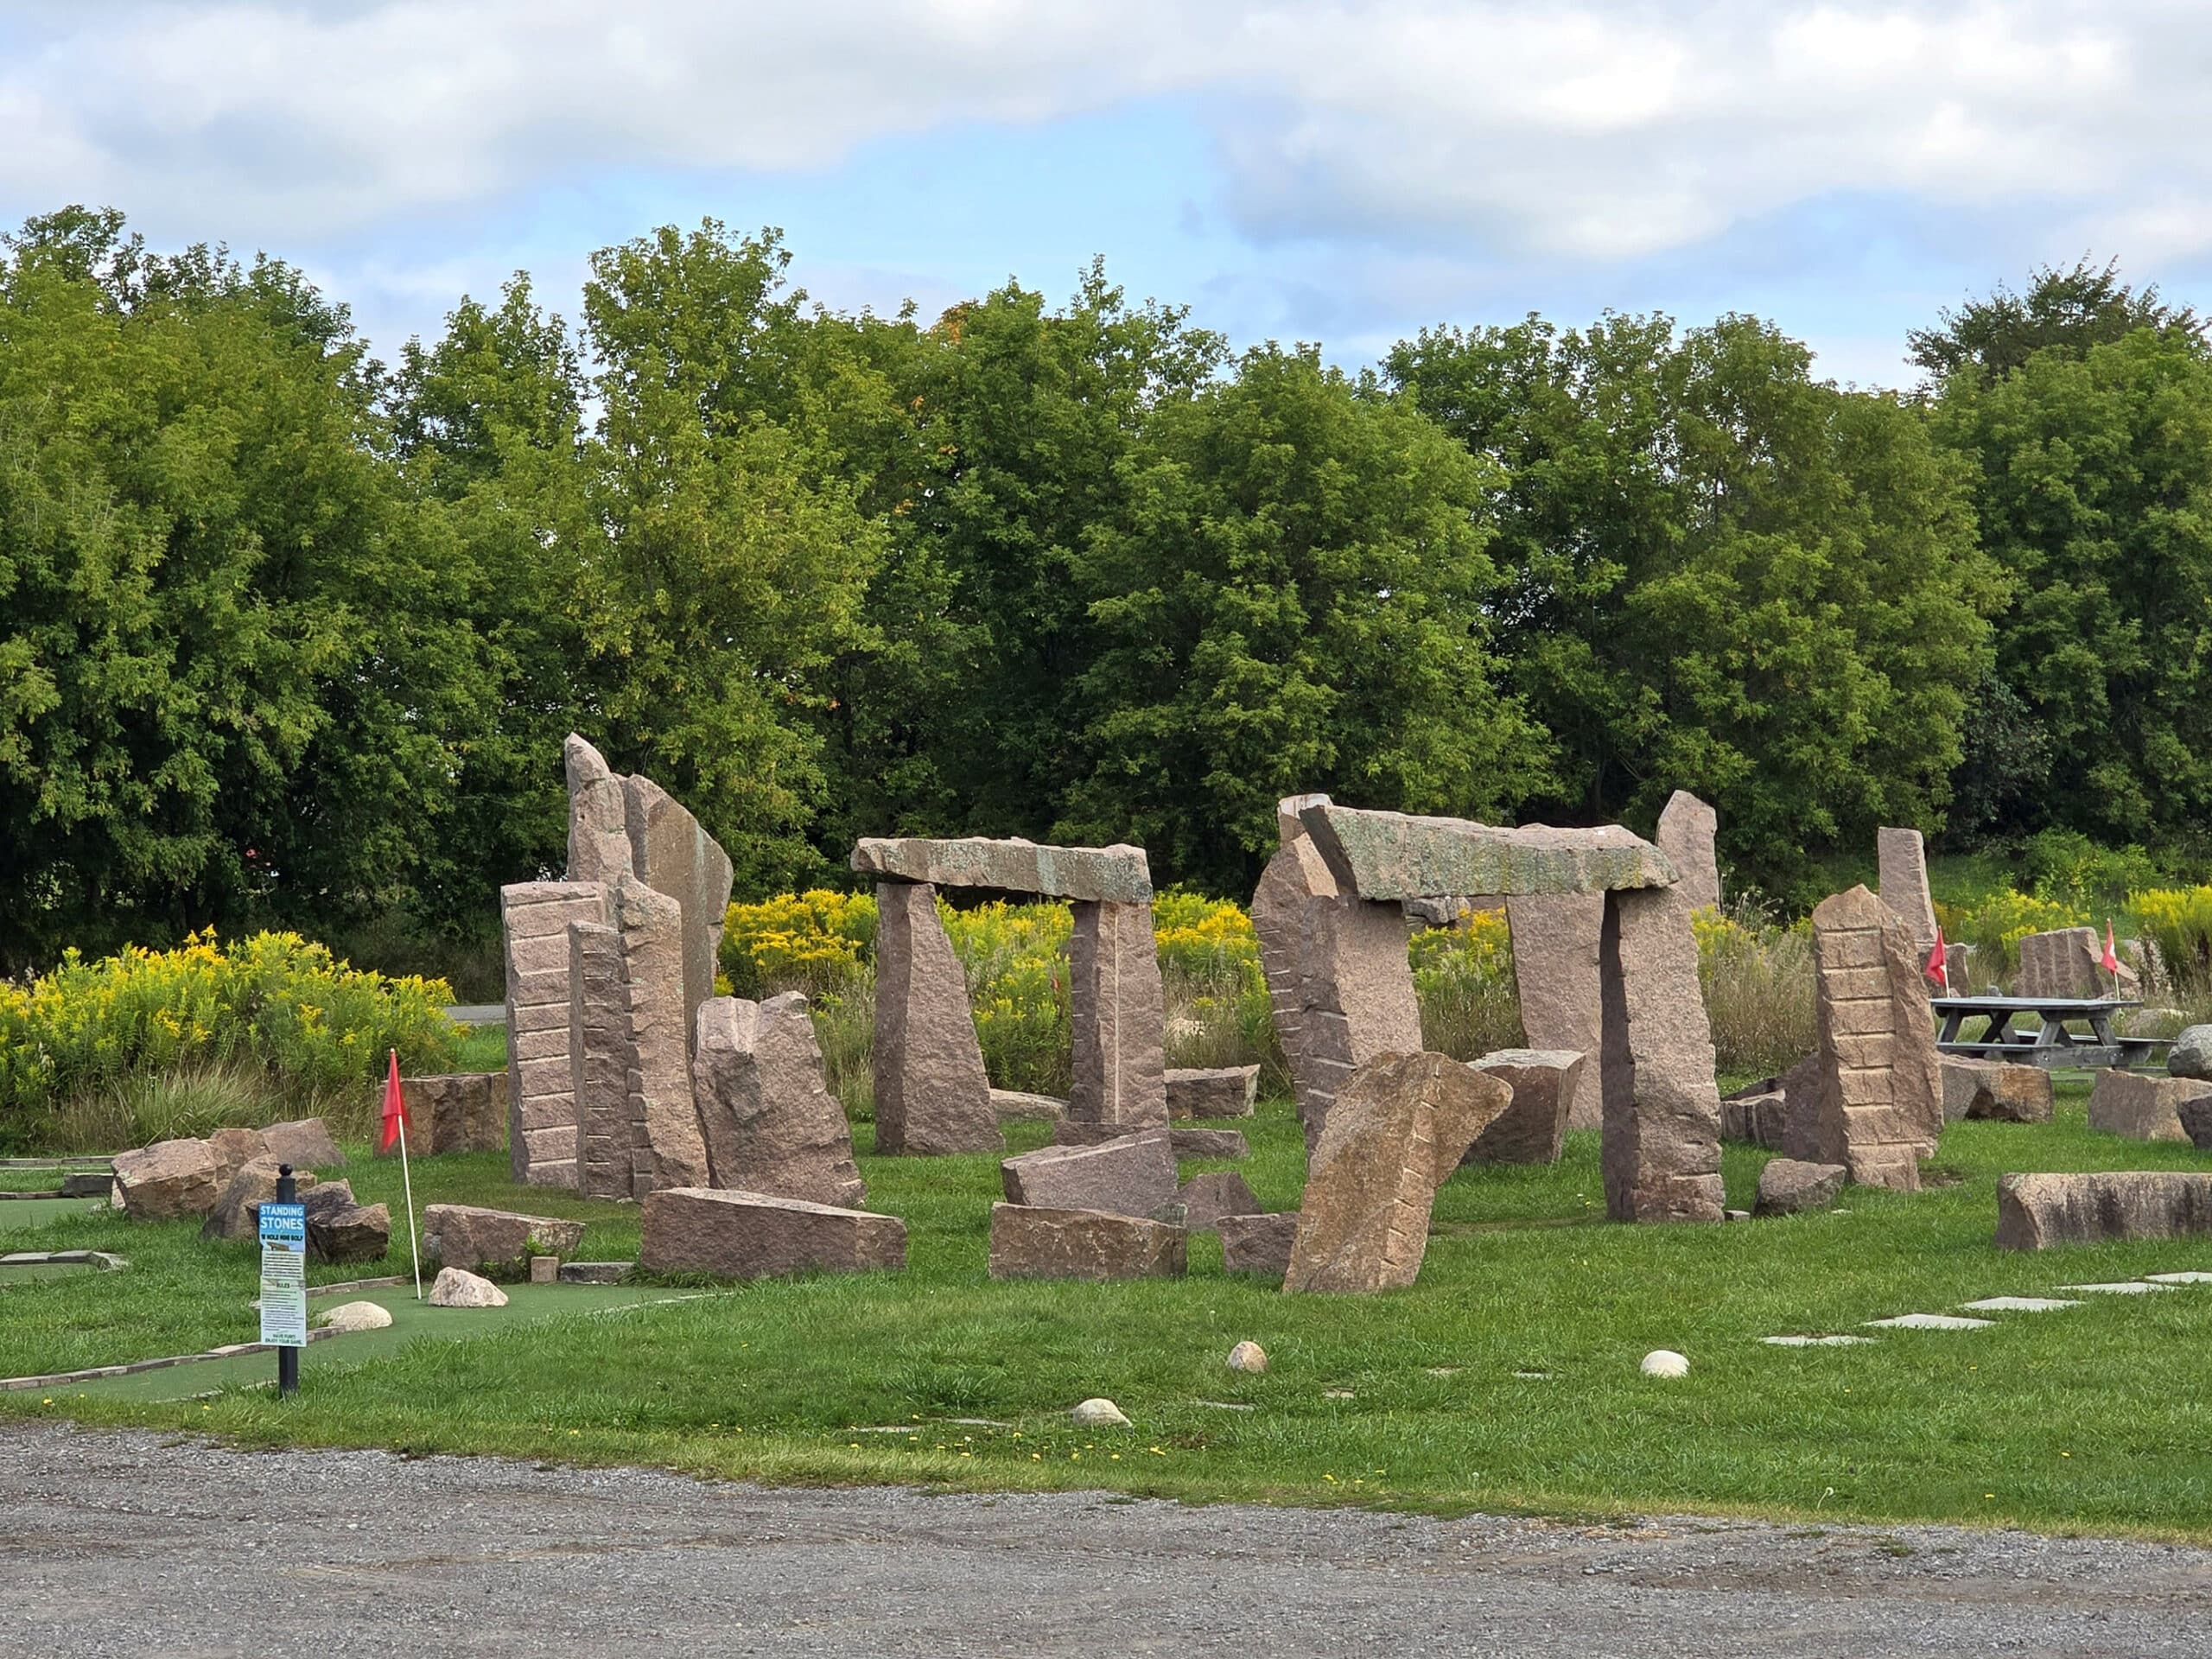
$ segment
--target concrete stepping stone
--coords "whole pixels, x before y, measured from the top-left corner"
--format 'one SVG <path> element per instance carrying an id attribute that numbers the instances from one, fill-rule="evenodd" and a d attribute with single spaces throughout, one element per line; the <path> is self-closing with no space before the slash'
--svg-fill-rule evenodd
<path id="1" fill-rule="evenodd" d="M 2020 1312 L 2040 1313 L 2083 1306 L 2079 1300 L 2018 1296 L 1996 1296 L 1960 1305 L 1962 1309 L 1971 1312 Z"/>
<path id="2" fill-rule="evenodd" d="M 2065 1291 L 2106 1294 L 2139 1294 L 2169 1291 L 2177 1288 L 2171 1285 L 2139 1281 L 2065 1285 L 2058 1287 Z"/>
<path id="3" fill-rule="evenodd" d="M 2160 1285 L 2177 1286 L 2206 1283 L 2212 1283 L 2212 1272 L 2185 1271 L 2172 1273 L 2152 1274 L 2143 1275 L 2146 1281 Z"/>
<path id="4" fill-rule="evenodd" d="M 1986 1319 L 1935 1313 L 1912 1313 L 1906 1314 L 1864 1322 L 1869 1327 L 1953 1331 L 1987 1328 L 1994 1322 Z"/>
<path id="5" fill-rule="evenodd" d="M 1878 1339 L 1851 1334 L 1832 1334 L 1828 1335 L 1777 1335 L 1761 1338 L 1759 1341 L 1764 1344 L 1789 1347 L 1834 1346 L 1872 1344 Z"/>

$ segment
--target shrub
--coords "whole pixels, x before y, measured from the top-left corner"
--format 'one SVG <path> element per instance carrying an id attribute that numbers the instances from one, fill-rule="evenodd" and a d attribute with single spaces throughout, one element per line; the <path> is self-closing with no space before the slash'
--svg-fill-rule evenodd
<path id="1" fill-rule="evenodd" d="M 1993 893 L 1971 910 L 1937 906 L 1936 917 L 1948 943 L 1971 946 L 1974 955 L 1967 971 L 1976 984 L 2008 982 L 2019 967 L 2018 941 L 2026 934 L 2085 925 L 2088 912 L 2064 901 L 2007 891 Z"/>
<path id="2" fill-rule="evenodd" d="M 1413 935 L 1408 947 L 1425 1047 L 1465 1060 L 1524 1043 L 1507 921 L 1502 912 L 1472 911 L 1451 927 L 1421 929 Z"/>
<path id="3" fill-rule="evenodd" d="M 754 904 L 733 903 L 728 909 L 717 959 L 730 993 L 754 1000 L 791 989 L 804 990 L 811 998 L 847 988 L 872 957 L 878 918 L 874 897 L 816 889 L 799 894 L 784 894 Z"/>
<path id="4" fill-rule="evenodd" d="M 21 985 L 0 985 L 0 1136 L 14 1141 L 34 1138 L 68 1098 L 117 1088 L 136 1079 L 231 1065 L 264 1071 L 281 1096 L 333 1102 L 357 1093 L 382 1071 L 387 1050 L 397 1049 L 407 1070 L 439 1070 L 452 1063 L 461 1032 L 442 1012 L 452 995 L 444 982 L 360 972 L 295 933 L 260 933 L 226 948 L 209 931 L 167 952 L 132 948 L 90 962 L 72 950 L 51 973 Z"/>
<path id="5" fill-rule="evenodd" d="M 1779 1074 L 1807 1056 L 1816 1047 L 1815 978 L 1809 922 L 1783 928 L 1740 900 L 1729 913 L 1708 907 L 1694 912 L 1691 923 L 1698 944 L 1700 974 L 1719 1074 L 1748 1078 Z"/>
<path id="6" fill-rule="evenodd" d="M 2150 889 L 2134 893 L 2127 904 L 2138 932 L 2157 944 L 2168 973 L 2177 983 L 2199 987 L 2212 980 L 2212 887 Z"/>

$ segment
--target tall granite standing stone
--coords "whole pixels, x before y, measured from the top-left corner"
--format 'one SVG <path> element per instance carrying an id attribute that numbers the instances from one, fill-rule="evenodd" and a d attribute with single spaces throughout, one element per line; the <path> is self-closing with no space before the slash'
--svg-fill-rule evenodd
<path id="1" fill-rule="evenodd" d="M 1164 1057 L 1164 997 L 1150 903 L 1075 902 L 1070 953 L 1073 1071 L 1066 1116 L 1071 1120 L 1110 1124 L 1132 1131 L 1167 1123 Z"/>
<path id="2" fill-rule="evenodd" d="M 1714 809 L 1688 791 L 1675 790 L 1659 817 L 1655 842 L 1675 867 L 1679 876 L 1677 886 L 1694 908 L 1717 908 L 1722 901 L 1715 847 L 1718 824 Z"/>
<path id="3" fill-rule="evenodd" d="M 696 1035 L 697 1010 L 714 993 L 718 950 L 732 892 L 733 873 L 730 858 L 691 813 L 650 779 L 633 775 L 624 780 L 626 828 L 633 870 L 650 887 L 678 901 L 683 923 L 683 967 L 687 1032 Z"/>
<path id="4" fill-rule="evenodd" d="M 620 936 L 620 959 L 629 1030 L 627 1078 L 632 1195 L 641 1197 L 664 1187 L 703 1187 L 711 1184 L 705 1146 L 692 1096 L 689 1039 L 683 1028 L 683 924 L 679 903 L 627 874 L 613 888 L 613 924 Z"/>
<path id="5" fill-rule="evenodd" d="M 508 1077 L 505 1072 L 432 1074 L 402 1078 L 410 1121 L 406 1142 L 410 1155 L 503 1150 L 506 1144 Z M 396 1141 L 391 1155 L 397 1155 L 399 1148 Z"/>
<path id="6" fill-rule="evenodd" d="M 1936 926 L 1929 885 L 1923 839 L 1920 831 L 1912 829 L 1885 827 L 1878 830 L 1878 896 L 1883 903 L 1905 921 L 1911 938 L 1924 960 L 1936 937 Z"/>
<path id="7" fill-rule="evenodd" d="M 1436 1191 L 1455 1170 L 1475 1138 L 1511 1104 L 1510 1085 L 1440 1054 L 1417 1052 L 1379 1055 L 1357 1069 L 1338 1093 L 1313 1153 L 1285 1285 L 1286 1291 L 1370 1292 L 1411 1286 L 1421 1264 Z"/>
<path id="8" fill-rule="evenodd" d="M 615 1200 L 632 1198 L 633 1164 L 628 1079 L 631 1062 L 628 990 L 622 972 L 620 936 L 615 928 L 600 922 L 573 922 L 568 930 L 570 959 L 570 1061 L 577 1116 L 579 1190 L 587 1196 Z"/>
<path id="9" fill-rule="evenodd" d="M 1532 1049 L 1574 1052 L 1594 1057 L 1599 1052 L 1602 1026 L 1599 956 L 1606 899 L 1603 893 L 1537 893 L 1508 897 L 1506 907 L 1522 1023 L 1527 1045 Z M 1602 1070 L 1594 1058 L 1578 1073 L 1569 1090 L 1567 1128 L 1597 1130 L 1603 1123 Z"/>
<path id="10" fill-rule="evenodd" d="M 1700 988 L 1690 905 L 1675 888 L 1659 887 L 1615 892 L 1605 901 L 1600 949 L 1604 1020 L 1599 1048 L 1604 1116 L 1602 1158 L 1608 1213 L 1615 1220 L 1719 1222 L 1723 1211 L 1719 1137 L 1720 1114 L 1713 1050 Z"/>
<path id="11" fill-rule="evenodd" d="M 2082 926 L 2026 934 L 2018 941 L 2020 963 L 2018 993 L 2024 996 L 2090 999 L 2110 995 L 2116 982 L 2119 990 L 2131 994 L 2139 988 L 2139 978 L 2133 969 L 2123 961 L 2116 975 L 2108 974 L 2102 965 L 2105 938 L 2095 927 Z"/>
<path id="12" fill-rule="evenodd" d="M 625 780 L 610 769 L 601 753 L 581 735 L 571 733 L 565 741 L 563 756 L 569 797 L 568 880 L 572 882 L 594 882 L 610 886 L 621 875 L 633 871 Z"/>
<path id="13" fill-rule="evenodd" d="M 500 889 L 509 1039 L 508 1141 L 512 1179 L 518 1183 L 574 1187 L 577 1181 L 577 1111 L 569 1033 L 571 1002 L 568 930 L 572 922 L 603 924 L 608 918 L 609 890 L 595 881 L 512 884 Z"/>
<path id="14" fill-rule="evenodd" d="M 841 1106 L 827 1090 L 820 1051 L 803 993 L 788 992 L 760 1002 L 731 997 L 711 998 L 700 1008 L 693 1061 L 694 1086 L 715 1185 L 844 1208 L 859 1208 L 865 1201 L 865 1187 L 854 1159 L 849 1128 Z"/>
<path id="15" fill-rule="evenodd" d="M 1942 1070 L 1922 982 L 1919 950 L 1906 922 L 1884 900 L 1859 886 L 1824 900 L 1813 912 L 1821 1084 L 1811 1122 L 1816 1161 L 1845 1165 L 1856 1183 L 1913 1192 L 1919 1188 L 1918 1160 L 1933 1154 L 1944 1122 Z"/>
<path id="16" fill-rule="evenodd" d="M 888 881 L 880 884 L 874 1069 L 877 1152 L 931 1154 L 1000 1150 L 1003 1144 L 967 995 L 965 978 L 935 910 L 935 889 L 928 884 Z"/>
<path id="17" fill-rule="evenodd" d="M 1251 912 L 1281 1037 L 1292 1073 L 1309 1153 L 1317 1146 L 1337 1090 L 1354 1070 L 1377 1054 L 1420 1052 L 1420 1019 L 1407 957 L 1408 928 L 1401 906 L 1346 897 L 1292 810 L 1295 798 L 1285 803 L 1279 820 L 1287 838 L 1264 871 Z"/>

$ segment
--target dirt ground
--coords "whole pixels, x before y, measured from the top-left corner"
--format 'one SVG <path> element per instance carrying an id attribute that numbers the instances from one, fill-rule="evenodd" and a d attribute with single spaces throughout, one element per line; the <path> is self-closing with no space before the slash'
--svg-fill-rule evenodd
<path id="1" fill-rule="evenodd" d="M 1394 1655 L 1597 1656 L 2199 1655 L 2212 1651 L 2212 1550 L 1936 1528 L 1807 1528 L 1675 1517 L 1608 1527 L 1490 1518 L 1443 1521 L 1346 1511 L 1183 1507 L 1102 1495 L 931 1497 L 910 1490 L 779 1491 L 710 1485 L 652 1470 L 564 1470 L 500 1459 L 406 1459 L 380 1452 L 241 1452 L 169 1437 L 23 1422 L 0 1427 L 0 1656 L 106 1656 L 557 1655 L 574 1659 L 648 1655 Z"/>

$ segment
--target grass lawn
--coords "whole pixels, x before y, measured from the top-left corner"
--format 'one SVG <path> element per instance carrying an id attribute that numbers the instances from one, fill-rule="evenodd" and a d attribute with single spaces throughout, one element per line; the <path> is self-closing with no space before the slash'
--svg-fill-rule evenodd
<path id="1" fill-rule="evenodd" d="M 310 1443 L 654 1465 L 708 1475 L 821 1484 L 891 1481 L 956 1489 L 1102 1487 L 1161 1497 L 1587 1513 L 1687 1508 L 1879 1521 L 1949 1520 L 2212 1538 L 2212 1420 L 2199 1379 L 2212 1339 L 2212 1287 L 2115 1298 L 1961 1333 L 1890 1332 L 1868 1346 L 1789 1351 L 1760 1344 L 1767 1333 L 1850 1332 L 1869 1319 L 2157 1271 L 2212 1268 L 2212 1240 L 2002 1255 L 1993 1247 L 1995 1178 L 2006 1170 L 2200 1167 L 2192 1147 L 2134 1144 L 2087 1129 L 2080 1084 L 2067 1088 L 2054 1125 L 1955 1124 L 1936 1162 L 1953 1183 L 1911 1197 L 1852 1189 L 1838 1213 L 1710 1227 L 1632 1227 L 1604 1223 L 1596 1136 L 1575 1135 L 1557 1166 L 1463 1171 L 1440 1195 L 1426 1268 L 1414 1290 L 1368 1299 L 1286 1298 L 1272 1285 L 1224 1278 L 1211 1237 L 1193 1241 L 1188 1279 L 1128 1284 L 992 1283 L 983 1272 L 993 1159 L 890 1160 L 861 1154 L 872 1205 L 908 1221 L 906 1274 L 785 1281 L 624 1311 L 543 1293 L 526 1318 L 486 1324 L 474 1340 L 345 1337 L 308 1349 L 296 1402 L 245 1387 L 177 1402 L 99 1390 L 0 1395 L 0 1412 L 208 1430 L 248 1443 Z M 129 1256 L 129 1272 L 15 1281 L 0 1289 L 0 1376 L 115 1363 L 251 1338 L 254 1247 L 200 1243 L 194 1224 L 135 1225 L 108 1212 L 0 1232 L 0 1250 L 97 1247 Z M 582 1258 L 633 1256 L 637 1210 L 509 1185 L 502 1156 L 466 1155 L 418 1162 L 415 1195 L 587 1217 Z M 1255 1121 L 1248 1178 L 1270 1209 L 1295 1204 L 1304 1162 L 1289 1105 L 1274 1102 Z M 1071 1431 L 1065 1409 L 1090 1395 L 1112 1396 L 1135 1421 L 1129 1432 Z M 347 1173 L 364 1200 L 399 1201 L 397 1167 L 357 1155 Z M 1764 1153 L 1728 1148 L 1730 1202 L 1747 1208 Z M 1642 1378 L 1640 1357 L 1662 1345 L 1690 1356 L 1688 1379 Z M 1231 1374 L 1223 1357 L 1243 1338 L 1268 1349 L 1266 1375 Z M 318 1282 L 406 1269 L 401 1252 L 385 1263 L 314 1270 Z"/>

